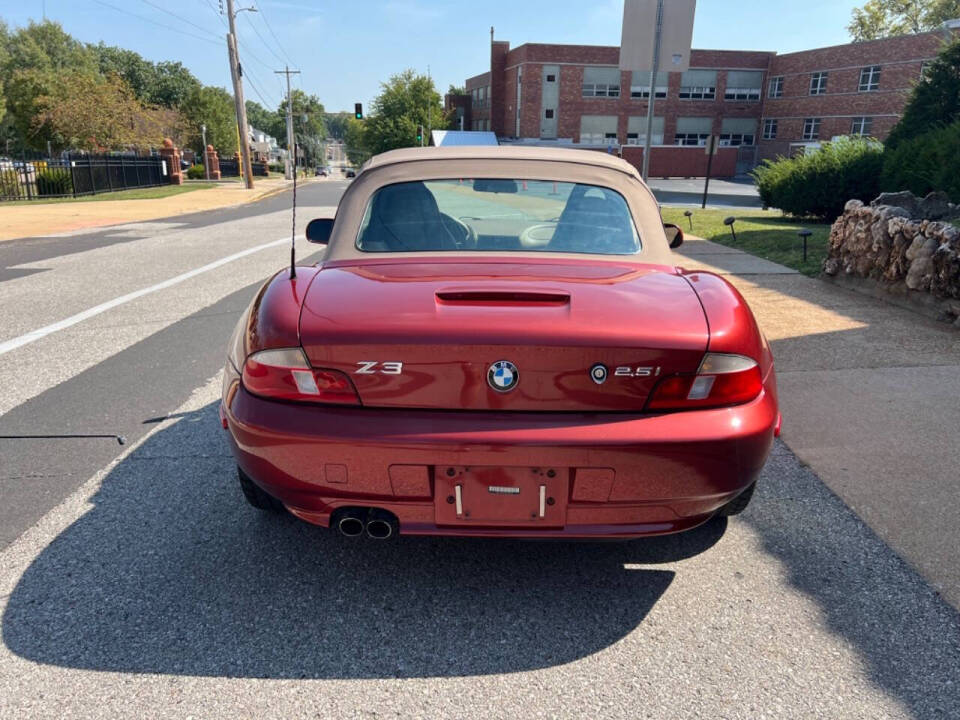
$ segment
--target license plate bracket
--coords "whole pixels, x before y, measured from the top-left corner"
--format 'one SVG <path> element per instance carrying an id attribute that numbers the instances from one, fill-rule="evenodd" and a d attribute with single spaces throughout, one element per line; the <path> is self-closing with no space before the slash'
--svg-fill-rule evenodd
<path id="1" fill-rule="evenodd" d="M 435 471 L 435 512 L 437 525 L 462 525 L 524 527 L 562 527 L 565 523 L 569 482 L 569 469 L 552 467 L 534 468 L 529 467 L 461 466 L 436 466 Z"/>

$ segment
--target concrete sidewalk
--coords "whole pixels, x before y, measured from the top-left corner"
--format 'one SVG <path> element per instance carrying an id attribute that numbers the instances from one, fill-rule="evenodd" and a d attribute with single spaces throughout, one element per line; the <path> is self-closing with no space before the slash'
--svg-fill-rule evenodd
<path id="1" fill-rule="evenodd" d="M 802 275 L 790 269 L 725 246 L 694 238 L 686 241 L 679 251 L 689 262 L 684 264 L 726 274 L 748 300 L 774 350 L 783 420 L 783 439 L 822 479 L 890 545 L 925 576 L 954 607 L 960 608 L 960 525 L 955 518 L 960 491 L 960 446 L 955 439 L 960 417 L 960 332 L 891 304 Z"/>
<path id="2" fill-rule="evenodd" d="M 278 176 L 267 178 L 256 178 L 254 190 L 247 190 L 241 182 L 219 184 L 215 187 L 192 191 L 163 198 L 130 200 L 110 200 L 107 194 L 100 200 L 47 203 L 41 202 L 12 205 L 0 204 L 0 241 L 27 237 L 48 236 L 69 233 L 111 225 L 150 220 L 234 206 L 255 201 L 283 191 L 292 186 L 292 182 Z M 298 184 L 324 180 L 312 178 L 298 179 Z"/>

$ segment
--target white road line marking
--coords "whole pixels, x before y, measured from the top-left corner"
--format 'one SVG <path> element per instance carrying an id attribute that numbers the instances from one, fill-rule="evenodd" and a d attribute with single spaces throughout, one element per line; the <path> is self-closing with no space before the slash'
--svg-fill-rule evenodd
<path id="1" fill-rule="evenodd" d="M 289 236 L 274 241 L 255 246 L 222 258 L 159 283 L 124 295 L 95 306 L 62 320 L 37 329 L 22 335 L 0 343 L 0 356 L 16 349 L 126 303 L 144 296 L 170 287 L 241 258 L 266 249 L 290 242 Z"/>

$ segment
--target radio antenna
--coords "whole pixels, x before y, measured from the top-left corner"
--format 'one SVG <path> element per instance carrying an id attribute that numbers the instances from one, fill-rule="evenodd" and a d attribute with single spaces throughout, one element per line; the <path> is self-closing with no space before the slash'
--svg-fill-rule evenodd
<path id="1" fill-rule="evenodd" d="M 294 160 L 293 171 L 293 191 L 292 214 L 291 260 L 290 273 L 290 279 L 296 279 L 296 273 L 295 243 L 296 235 L 296 194 L 297 184 L 296 145 L 294 142 L 293 147 Z"/>

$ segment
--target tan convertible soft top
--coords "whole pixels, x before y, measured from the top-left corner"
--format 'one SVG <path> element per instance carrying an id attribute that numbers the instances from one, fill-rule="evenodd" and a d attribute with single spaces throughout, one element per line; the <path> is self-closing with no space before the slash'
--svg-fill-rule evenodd
<path id="1" fill-rule="evenodd" d="M 357 249 L 356 240 L 365 211 L 372 196 L 380 187 L 403 182 L 466 178 L 504 178 L 579 183 L 611 188 L 625 197 L 641 237 L 642 251 L 636 255 L 600 255 L 512 251 L 443 251 L 443 256 L 503 256 L 514 258 L 525 256 L 575 257 L 609 261 L 634 261 L 671 265 L 676 264 L 663 230 L 658 204 L 635 168 L 621 159 L 602 152 L 559 148 L 504 146 L 456 146 L 452 147 L 409 148 L 391 151 L 373 157 L 365 164 L 340 201 L 326 259 L 333 260 L 385 257 L 383 253 L 374 254 Z M 396 252 L 388 256 L 424 255 L 424 252 Z"/>

